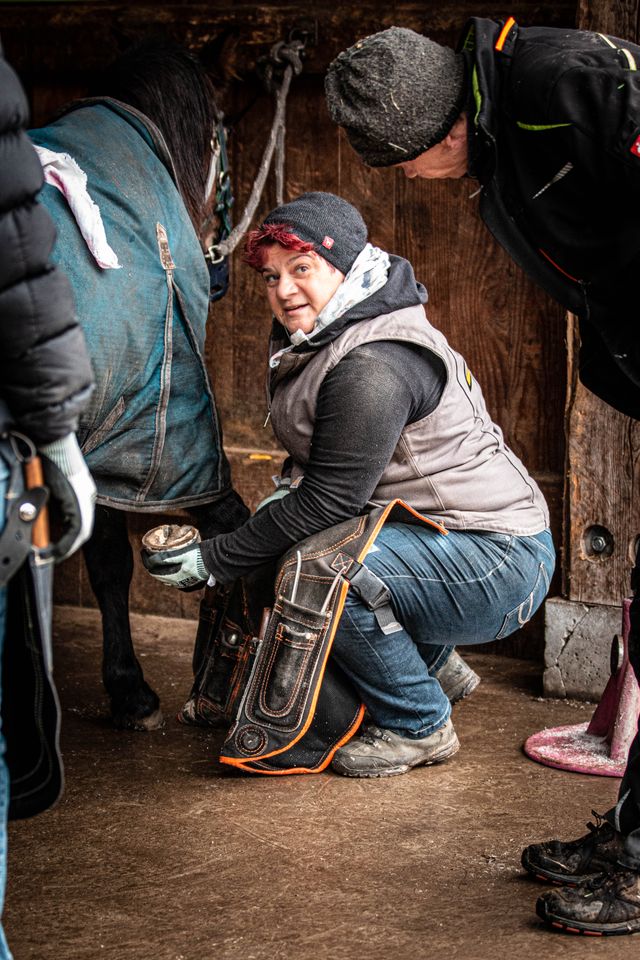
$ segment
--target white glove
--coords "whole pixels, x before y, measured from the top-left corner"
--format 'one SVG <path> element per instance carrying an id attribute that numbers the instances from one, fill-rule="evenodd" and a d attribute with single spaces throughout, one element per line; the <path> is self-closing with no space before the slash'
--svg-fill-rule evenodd
<path id="1" fill-rule="evenodd" d="M 185 590 L 199 589 L 207 585 L 215 585 L 215 580 L 209 573 L 204 563 L 199 545 L 195 544 L 183 550 L 171 550 L 152 553 L 145 550 L 141 553 L 144 566 L 153 577 L 161 582 Z"/>
<path id="2" fill-rule="evenodd" d="M 40 451 L 55 464 L 68 481 L 77 500 L 81 522 L 80 531 L 62 559 L 71 555 L 84 543 L 90 538 L 93 529 L 96 495 L 96 487 L 79 447 L 75 434 L 71 433 L 63 438 L 41 446 Z"/>
<path id="3" fill-rule="evenodd" d="M 288 495 L 291 491 L 291 480 L 288 476 L 283 478 L 275 476 L 272 479 L 277 486 L 276 490 L 261 501 L 257 506 L 255 511 L 256 513 L 270 503 L 281 499 Z"/>

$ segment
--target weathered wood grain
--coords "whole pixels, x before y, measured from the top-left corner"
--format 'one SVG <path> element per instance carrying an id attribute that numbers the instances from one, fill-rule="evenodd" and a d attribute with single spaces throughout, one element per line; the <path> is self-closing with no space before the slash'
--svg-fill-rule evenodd
<path id="1" fill-rule="evenodd" d="M 567 445 L 566 530 L 567 552 L 565 592 L 569 599 L 595 603 L 619 604 L 622 597 L 629 593 L 629 574 L 632 564 L 633 546 L 640 531 L 640 423 L 622 415 L 597 398 L 582 386 L 574 374 L 578 344 L 577 321 L 570 317 L 570 331 L 573 347 L 570 353 L 570 371 L 567 413 Z M 601 526 L 611 533 L 614 544 L 611 556 L 589 556 L 585 541 L 585 532 L 593 525 Z"/>
<path id="2" fill-rule="evenodd" d="M 236 66 L 242 73 L 252 69 L 256 62 L 275 42 L 287 38 L 293 30 L 308 29 L 314 44 L 309 48 L 307 72 L 324 73 L 326 66 L 340 51 L 360 38 L 393 25 L 405 26 L 427 34 L 437 41 L 453 44 L 466 20 L 472 16 L 489 16 L 505 19 L 513 13 L 523 25 L 538 23 L 566 26 L 574 23 L 575 3 L 563 0 L 550 6 L 531 0 L 519 0 L 514 4 L 499 4 L 489 8 L 480 0 L 438 3 L 400 2 L 392 4 L 366 0 L 355 6 L 322 0 L 312 5 L 293 0 L 261 4 L 215 0 L 205 3 L 183 2 L 159 3 L 152 0 L 138 0 L 130 3 L 95 0 L 91 2 L 59 4 L 36 2 L 27 4 L 7 3 L 0 4 L 0 29 L 10 57 L 17 66 L 28 67 L 28 73 L 41 77 L 56 75 L 62 63 L 66 71 L 78 73 L 94 70 L 103 60 L 106 50 L 110 56 L 144 33 L 160 33 L 189 44 L 196 51 L 206 51 L 221 33 L 235 33 L 238 38 Z"/>
<path id="3" fill-rule="evenodd" d="M 635 41 L 640 34 L 640 14 L 637 0 L 583 0 L 578 0 L 577 9 L 577 24 L 582 29 L 600 32 Z"/>
<path id="4" fill-rule="evenodd" d="M 562 423 L 564 400 L 564 312 L 527 279 L 492 238 L 477 215 L 477 200 L 469 197 L 475 187 L 470 180 L 453 183 L 399 180 L 396 218 L 400 251 L 412 261 L 418 277 L 426 284 L 430 295 L 426 310 L 431 321 L 443 331 L 455 349 L 463 354 L 482 388 L 490 411 L 502 428 L 508 442 L 532 472 L 557 477 L 562 473 L 564 450 Z"/>

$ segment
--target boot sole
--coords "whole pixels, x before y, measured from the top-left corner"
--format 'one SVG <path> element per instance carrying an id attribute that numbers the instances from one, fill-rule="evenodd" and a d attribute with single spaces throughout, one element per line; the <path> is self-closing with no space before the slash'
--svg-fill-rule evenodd
<path id="1" fill-rule="evenodd" d="M 547 911 L 545 901 L 539 901 L 536 905 L 536 913 L 548 926 L 566 933 L 590 936 L 608 936 L 627 935 L 640 932 L 640 919 L 613 924 L 605 924 L 589 923 L 576 920 L 570 920 L 554 914 Z"/>
<path id="2" fill-rule="evenodd" d="M 405 764 L 390 768 L 374 771 L 356 771 L 343 766 L 340 760 L 334 760 L 332 763 L 332 769 L 341 775 L 354 778 L 380 778 L 394 776 L 403 774 L 416 767 L 433 765 L 445 761 L 456 754 L 461 746 L 458 741 L 452 750 L 451 746 L 441 754 L 425 760 L 420 760 L 410 764 Z"/>

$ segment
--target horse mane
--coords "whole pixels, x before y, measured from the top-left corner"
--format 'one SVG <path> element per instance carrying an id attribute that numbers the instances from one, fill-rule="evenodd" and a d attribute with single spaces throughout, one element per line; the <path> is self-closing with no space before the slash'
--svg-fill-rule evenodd
<path id="1" fill-rule="evenodd" d="M 196 232 L 199 234 L 207 213 L 205 209 L 205 190 L 212 150 L 211 141 L 217 116 L 213 87 L 196 58 L 185 49 L 169 41 L 152 40 L 138 43 L 119 58 L 101 78 L 100 85 L 94 92 L 98 95 L 106 95 L 135 107 L 153 121 L 163 134 L 173 160 L 178 179 L 178 187 Z"/>

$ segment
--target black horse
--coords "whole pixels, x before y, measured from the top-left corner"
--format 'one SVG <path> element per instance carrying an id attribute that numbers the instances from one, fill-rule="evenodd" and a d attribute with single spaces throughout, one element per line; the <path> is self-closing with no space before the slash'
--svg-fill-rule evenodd
<path id="1" fill-rule="evenodd" d="M 216 200 L 216 129 L 218 117 L 211 84 L 194 57 L 175 45 L 153 43 L 139 46 L 116 63 L 98 89 L 97 96 L 72 104 L 53 124 L 31 133 L 36 147 L 72 157 L 87 176 L 88 195 L 98 206 L 107 244 L 118 259 L 115 269 L 106 269 L 85 235 L 81 216 L 73 213 L 58 187 L 45 185 L 41 197 L 57 224 L 59 236 L 55 256 L 71 280 L 96 373 L 97 388 L 77 434 L 98 489 L 95 530 L 84 551 L 89 577 L 101 610 L 103 625 L 103 680 L 111 701 L 112 718 L 116 726 L 150 730 L 162 723 L 158 696 L 147 683 L 133 649 L 127 603 L 134 561 L 127 531 L 127 511 L 155 513 L 184 508 L 206 538 L 236 528 L 249 513 L 232 487 L 214 400 L 202 357 L 209 295 L 209 277 L 203 252 L 211 240 Z"/>

